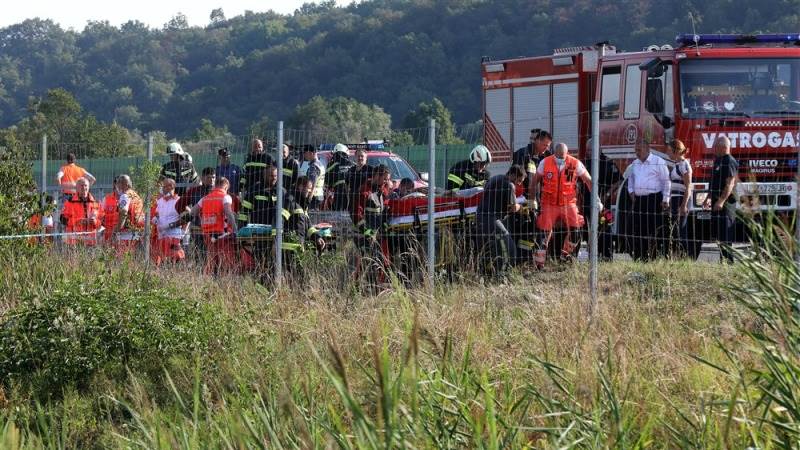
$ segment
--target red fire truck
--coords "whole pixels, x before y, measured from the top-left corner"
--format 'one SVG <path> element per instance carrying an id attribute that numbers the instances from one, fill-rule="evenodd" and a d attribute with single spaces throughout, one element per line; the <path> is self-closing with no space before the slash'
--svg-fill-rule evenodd
<path id="1" fill-rule="evenodd" d="M 598 101 L 600 105 L 600 151 L 623 170 L 634 157 L 634 143 L 642 134 L 649 140 L 653 153 L 666 158 L 666 145 L 673 137 L 682 140 L 690 149 L 688 156 L 693 166 L 694 197 L 690 203 L 690 239 L 698 243 L 692 252 L 699 252 L 702 241 L 710 241 L 707 198 L 713 158 L 713 143 L 718 136 L 726 135 L 732 141 L 732 154 L 739 162 L 738 207 L 759 210 L 771 208 L 782 214 L 792 215 L 797 205 L 798 152 L 800 141 L 800 34 L 772 34 L 768 35 L 678 35 L 676 45 L 652 46 L 637 52 L 619 52 L 608 44 L 560 49 L 548 56 L 482 61 L 484 139 L 496 160 L 509 161 L 513 151 L 528 144 L 531 128 L 549 129 L 557 142 L 564 142 L 583 159 L 592 152 L 586 145 L 591 131 L 591 102 Z"/>

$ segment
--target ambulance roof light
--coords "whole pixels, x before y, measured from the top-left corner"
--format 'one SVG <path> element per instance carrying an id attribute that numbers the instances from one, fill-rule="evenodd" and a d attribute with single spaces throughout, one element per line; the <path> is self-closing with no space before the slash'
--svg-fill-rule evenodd
<path id="1" fill-rule="evenodd" d="M 697 45 L 722 44 L 734 44 L 738 45 L 747 44 L 787 44 L 800 45 L 800 34 L 793 34 L 758 34 L 754 35 L 738 34 L 681 34 L 676 37 L 676 43 L 681 47 L 685 47 Z"/>

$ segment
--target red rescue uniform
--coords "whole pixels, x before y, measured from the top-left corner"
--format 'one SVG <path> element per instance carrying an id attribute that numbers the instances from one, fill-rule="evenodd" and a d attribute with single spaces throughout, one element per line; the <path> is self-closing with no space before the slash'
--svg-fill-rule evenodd
<path id="1" fill-rule="evenodd" d="M 201 199 L 200 209 L 201 228 L 207 251 L 207 258 L 205 268 L 206 274 L 217 274 L 223 269 L 232 269 L 235 258 L 235 239 L 232 235 L 218 240 L 219 236 L 230 230 L 226 223 L 225 200 L 228 195 L 225 190 L 217 188 Z"/>
<path id="2" fill-rule="evenodd" d="M 80 199 L 76 193 L 72 198 L 66 201 L 62 213 L 62 223 L 66 221 L 66 233 L 76 233 L 95 232 L 98 230 L 102 222 L 103 211 L 99 202 L 98 203 L 90 193 L 85 199 Z M 92 246 L 96 245 L 98 241 L 96 233 L 90 233 L 74 236 L 66 236 L 64 242 L 69 245 L 75 245 L 80 244 L 88 246 Z"/>
<path id="3" fill-rule="evenodd" d="M 559 220 L 563 221 L 568 228 L 578 228 L 583 226 L 584 220 L 577 210 L 577 182 L 581 165 L 577 159 L 569 155 L 566 156 L 564 167 L 560 170 L 553 155 L 545 158 L 541 163 L 543 167 L 541 199 L 541 211 L 537 221 L 537 227 L 544 231 L 550 231 Z"/>
<path id="4" fill-rule="evenodd" d="M 102 203 L 103 215 L 104 239 L 106 243 L 110 242 L 113 235 L 113 232 L 119 220 L 118 211 L 118 196 L 115 190 L 111 190 L 113 191 L 105 196 Z"/>

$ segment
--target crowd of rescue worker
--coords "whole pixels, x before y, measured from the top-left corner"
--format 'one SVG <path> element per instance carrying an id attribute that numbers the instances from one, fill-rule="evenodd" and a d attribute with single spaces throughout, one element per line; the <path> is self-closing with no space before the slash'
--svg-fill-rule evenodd
<path id="1" fill-rule="evenodd" d="M 399 255 L 412 247 L 408 241 L 416 236 L 391 230 L 389 203 L 415 193 L 414 181 L 406 178 L 394 184 L 388 166 L 367 164 L 367 149 L 359 146 L 351 159 L 349 147 L 337 143 L 325 165 L 319 160 L 315 145 L 297 146 L 305 165 L 293 157 L 290 145 L 282 147 L 282 173 L 278 173 L 278 162 L 259 139 L 254 139 L 242 167 L 233 164 L 227 148 L 218 149 L 218 165 L 196 171 L 190 155 L 176 142 L 165 149 L 171 160 L 162 166 L 158 193 L 150 206 L 135 189 L 128 174 L 115 176 L 111 191 L 98 201 L 89 191 L 96 178 L 79 166 L 71 153 L 57 175 L 61 195 L 55 221 L 49 216 L 31 218 L 32 228 L 61 236 L 60 243 L 67 246 L 109 246 L 120 256 L 141 248 L 147 226 L 150 230 L 150 256 L 155 264 L 177 264 L 191 257 L 209 274 L 249 272 L 268 282 L 276 254 L 274 241 L 277 213 L 283 217 L 283 243 L 280 250 L 288 272 L 298 271 L 300 254 L 319 255 L 333 243 L 330 224 L 317 225 L 308 212 L 320 209 L 346 212 L 352 222 L 352 239 L 360 255 L 353 273 L 373 272 L 376 282 L 390 269 L 409 271 L 415 268 Z M 636 141 L 636 158 L 627 168 L 624 177 L 603 154 L 599 160 L 599 192 L 591 193 L 590 160 L 585 164 L 573 156 L 565 143 L 553 144 L 553 136 L 546 130 L 532 129 L 529 144 L 513 153 L 513 163 L 504 175 L 490 176 L 491 152 L 483 145 L 474 146 L 467 159 L 449 168 L 444 195 L 458 198 L 483 192 L 473 217 L 447 225 L 464 255 L 474 256 L 483 272 L 502 273 L 513 265 L 526 264 L 542 269 L 549 255 L 567 261 L 575 256 L 585 229 L 585 219 L 596 201 L 602 226 L 614 219 L 602 205 L 611 204 L 622 180 L 627 179 L 629 245 L 634 258 L 647 260 L 665 251 L 685 252 L 687 245 L 686 221 L 692 192 L 692 172 L 685 145 L 677 140 L 671 142 L 669 160 L 655 155 L 643 139 Z M 737 162 L 730 154 L 730 142 L 722 136 L 715 142 L 716 156 L 710 188 L 709 207 L 712 211 L 717 241 L 731 243 L 735 213 L 733 189 L 737 175 Z M 608 227 L 601 227 L 598 253 L 603 258 L 612 258 L 615 246 Z M 561 242 L 554 246 L 553 231 L 559 230 Z M 148 206 L 152 223 L 144 223 Z M 730 254 L 723 250 L 722 257 L 730 259 Z"/>

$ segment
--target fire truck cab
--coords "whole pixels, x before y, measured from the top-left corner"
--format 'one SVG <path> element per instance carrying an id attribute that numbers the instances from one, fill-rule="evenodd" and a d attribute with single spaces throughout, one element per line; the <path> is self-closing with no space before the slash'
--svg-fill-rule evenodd
<path id="1" fill-rule="evenodd" d="M 644 136 L 654 154 L 668 159 L 667 144 L 674 138 L 680 139 L 689 149 L 688 157 L 693 169 L 693 197 L 690 201 L 690 240 L 699 243 L 692 253 L 698 252 L 703 241 L 710 241 L 708 190 L 714 156 L 713 144 L 722 135 L 730 138 L 733 156 L 739 161 L 739 178 L 736 189 L 737 207 L 750 213 L 771 209 L 783 214 L 794 214 L 797 204 L 798 151 L 800 140 L 800 34 L 773 34 L 769 35 L 678 35 L 675 46 L 652 46 L 638 52 L 619 52 L 608 44 L 557 50 L 550 56 L 493 61 L 485 59 L 482 64 L 485 143 L 499 160 L 508 160 L 513 150 L 527 145 L 531 128 L 550 129 L 555 142 L 564 142 L 583 160 L 592 153 L 587 144 L 591 129 L 591 102 L 599 102 L 600 151 L 622 171 L 634 157 L 634 144 Z"/>

